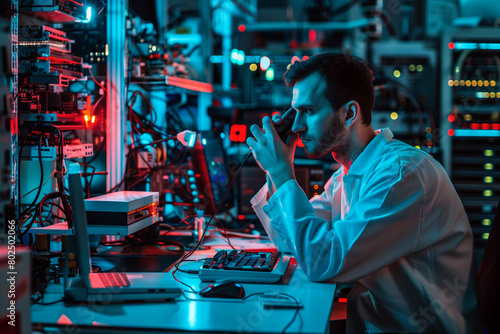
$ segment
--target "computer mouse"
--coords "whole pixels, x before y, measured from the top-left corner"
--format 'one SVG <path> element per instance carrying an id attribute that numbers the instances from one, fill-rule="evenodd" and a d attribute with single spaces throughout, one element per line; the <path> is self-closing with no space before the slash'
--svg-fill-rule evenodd
<path id="1" fill-rule="evenodd" d="M 245 295 L 245 291 L 242 285 L 238 283 L 232 282 L 217 282 L 209 285 L 200 290 L 199 294 L 205 297 L 224 298 L 243 298 Z"/>

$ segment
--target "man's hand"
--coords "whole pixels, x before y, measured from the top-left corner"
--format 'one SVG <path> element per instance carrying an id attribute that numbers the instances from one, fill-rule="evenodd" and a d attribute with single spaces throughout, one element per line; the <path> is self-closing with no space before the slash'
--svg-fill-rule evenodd
<path id="1" fill-rule="evenodd" d="M 249 137 L 246 141 L 247 145 L 251 148 L 253 156 L 261 168 L 265 171 L 272 182 L 275 190 L 289 180 L 294 178 L 293 160 L 297 141 L 297 134 L 292 134 L 289 140 L 286 144 L 280 139 L 274 127 L 274 124 L 270 117 L 267 116 L 262 119 L 263 127 L 261 128 L 255 124 L 249 128 L 254 138 Z M 281 121 L 280 116 L 275 116 L 275 121 L 278 125 Z"/>

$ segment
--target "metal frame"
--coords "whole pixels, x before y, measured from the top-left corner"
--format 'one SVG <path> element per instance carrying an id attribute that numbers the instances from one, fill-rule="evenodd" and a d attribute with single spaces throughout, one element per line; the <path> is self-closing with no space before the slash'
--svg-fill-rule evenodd
<path id="1" fill-rule="evenodd" d="M 126 138 L 125 95 L 125 58 L 124 54 L 126 37 L 125 32 L 125 17 L 127 6 L 125 0 L 109 0 L 107 4 L 107 39 L 108 43 L 107 74 L 106 84 L 107 90 L 106 141 L 106 150 L 107 154 L 106 165 L 108 173 L 106 186 L 108 191 L 115 186 L 122 180 L 125 170 Z"/>
<path id="2" fill-rule="evenodd" d="M 18 116 L 17 99 L 19 91 L 18 88 L 18 19 L 19 21 L 18 12 L 18 0 L 12 0 L 11 5 L 13 13 L 11 19 L 11 60 L 12 82 L 13 95 L 12 106 L 12 112 L 11 143 L 11 192 L 14 202 L 16 215 L 18 220 L 21 218 L 19 216 L 20 212 L 18 174 L 19 163 L 18 150 Z"/>

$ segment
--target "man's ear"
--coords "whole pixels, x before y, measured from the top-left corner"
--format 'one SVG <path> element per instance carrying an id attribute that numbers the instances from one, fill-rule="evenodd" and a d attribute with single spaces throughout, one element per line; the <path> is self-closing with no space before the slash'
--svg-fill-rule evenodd
<path id="1" fill-rule="evenodd" d="M 346 115 L 345 122 L 346 127 L 348 127 L 352 125 L 359 116 L 360 114 L 360 107 L 357 101 L 353 100 L 352 100 L 347 103 L 346 103 L 344 108 L 345 108 Z"/>

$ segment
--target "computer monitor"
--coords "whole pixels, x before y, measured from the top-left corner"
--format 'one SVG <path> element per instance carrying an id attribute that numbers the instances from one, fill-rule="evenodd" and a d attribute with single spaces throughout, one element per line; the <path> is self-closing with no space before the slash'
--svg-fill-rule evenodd
<path id="1" fill-rule="evenodd" d="M 212 215 L 220 203 L 229 186 L 232 176 L 228 171 L 228 166 L 225 153 L 222 144 L 222 140 L 219 133 L 210 131 L 203 131 L 198 133 L 194 147 L 190 148 L 192 162 L 197 186 L 196 192 L 198 201 L 197 205 L 205 211 L 205 214 Z M 228 208 L 233 205 L 233 198 L 232 191 L 230 190 L 221 209 Z"/>

